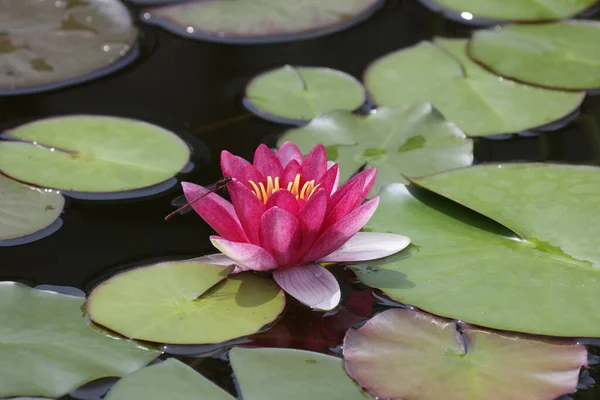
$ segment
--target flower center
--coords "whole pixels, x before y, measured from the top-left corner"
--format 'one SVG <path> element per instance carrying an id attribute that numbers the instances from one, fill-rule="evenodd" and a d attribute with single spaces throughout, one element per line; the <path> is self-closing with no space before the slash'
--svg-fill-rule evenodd
<path id="1" fill-rule="evenodd" d="M 267 177 L 267 181 L 266 188 L 262 181 L 257 184 L 251 180 L 248 181 L 252 187 L 252 190 L 259 200 L 266 204 L 269 197 L 275 192 L 279 190 L 286 190 L 296 197 L 296 199 L 308 200 L 319 186 L 319 184 L 315 185 L 315 181 L 313 180 L 306 182 L 300 187 L 301 174 L 296 174 L 294 181 L 288 183 L 287 188 L 283 189 L 280 185 L 279 177 L 274 178 L 270 176 Z"/>

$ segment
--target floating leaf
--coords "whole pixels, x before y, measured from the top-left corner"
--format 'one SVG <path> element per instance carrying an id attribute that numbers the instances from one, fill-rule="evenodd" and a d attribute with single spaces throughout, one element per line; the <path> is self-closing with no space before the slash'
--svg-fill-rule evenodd
<path id="1" fill-rule="evenodd" d="M 20 0 L 0 2 L 0 95 L 30 93 L 53 89 L 97 78 L 121 68 L 135 59 L 139 52 L 135 43 L 137 39 L 137 31 L 127 9 L 118 0 Z"/>
<path id="2" fill-rule="evenodd" d="M 84 299 L 56 293 L 36 290 L 15 282 L 1 282 L 0 287 L 0 313 L 2 317 L 0 325 L 0 397 L 20 396 L 31 396 L 60 397 L 87 382 L 105 377 L 119 377 L 137 370 L 158 356 L 158 352 L 138 345 L 134 342 L 117 338 L 90 326 L 82 312 Z"/>
<path id="3" fill-rule="evenodd" d="M 524 25 L 509 25 L 498 29 L 476 31 L 469 43 L 468 49 L 470 56 L 490 69 L 496 74 L 523 82 L 547 87 L 563 89 L 587 89 L 600 88 L 600 21 L 564 21 L 559 23 Z"/>
<path id="4" fill-rule="evenodd" d="M 64 206 L 64 197 L 56 192 L 42 190 L 26 186 L 0 175 L 0 246 L 14 244 L 22 244 L 45 237 L 37 235 L 28 237 L 49 227 L 58 220 Z"/>
<path id="5" fill-rule="evenodd" d="M 100 284 L 91 293 L 87 304 L 88 312 L 93 321 L 125 336 L 153 342 L 180 344 L 218 343 L 254 333 L 277 318 L 285 306 L 285 295 L 272 280 L 259 277 L 250 272 L 228 277 L 233 267 L 222 267 L 189 260 L 160 263 L 123 272 Z"/>
<path id="6" fill-rule="evenodd" d="M 276 122 L 302 123 L 310 120 L 322 113 L 338 109 L 354 111 L 366 101 L 366 93 L 361 83 L 351 76 L 343 72 L 328 68 L 316 67 L 293 67 L 288 65 L 281 68 L 267 72 L 256 77 L 246 86 L 246 97 L 243 102 L 249 110 L 262 118 Z"/>
<path id="7" fill-rule="evenodd" d="M 433 42 L 422 42 L 412 47 L 389 54 L 375 61 L 365 72 L 365 84 L 377 104 L 388 106 L 411 104 L 415 102 L 431 102 L 449 120 L 457 124 L 467 135 L 478 136 L 508 133 L 515 133 L 551 123 L 567 116 L 579 107 L 585 96 L 585 92 L 565 92 L 534 87 L 503 79 L 487 71 L 470 60 L 465 53 L 466 39 L 437 39 Z"/>
<path id="8" fill-rule="evenodd" d="M 596 211 L 600 198 L 600 169 L 592 167 L 540 164 L 507 164 L 478 166 L 431 176 L 417 182 L 503 224 L 521 236 L 517 237 L 510 231 L 489 219 L 458 204 L 426 191 L 406 188 L 402 185 L 392 185 L 383 189 L 378 210 L 367 225 L 368 230 L 401 233 L 410 237 L 413 245 L 396 256 L 367 264 L 368 268 L 357 268 L 356 273 L 365 284 L 379 288 L 393 298 L 439 315 L 498 329 L 556 336 L 600 337 L 600 267 L 600 253 L 597 239 L 600 235 L 600 216 Z"/>
<path id="9" fill-rule="evenodd" d="M 526 22 L 551 20 L 568 18 L 584 12 L 596 4 L 598 0 L 571 0 L 567 1 L 561 0 L 447 0 L 422 0 L 422 3 L 436 11 L 443 11 L 448 17 L 460 16 L 468 22 L 473 19 L 504 20 L 521 21 Z M 492 23 L 495 21 L 485 21 Z"/>
<path id="10" fill-rule="evenodd" d="M 169 359 L 158 364 L 146 367 L 118 381 L 104 399 L 109 400 L 162 400 L 166 399 L 175 400 L 208 399 L 213 400 L 234 400 L 232 396 L 188 366 L 175 359 Z"/>
<path id="11" fill-rule="evenodd" d="M 384 4 L 384 0 L 330 0 L 326 2 L 318 0 L 266 0 L 258 1 L 236 0 L 201 0 L 149 9 L 142 16 L 148 23 L 155 24 L 176 34 L 194 39 L 228 43 L 248 44 L 286 42 L 318 37 L 346 29 L 368 18 Z"/>
<path id="12" fill-rule="evenodd" d="M 317 353 L 292 349 L 262 348 L 253 349 L 236 347 L 230 351 L 230 359 L 238 383 L 245 400 L 277 400 L 281 399 L 294 400 L 318 399 L 339 400 L 364 400 L 369 398 L 350 378 L 344 371 L 341 359 Z"/>
<path id="13" fill-rule="evenodd" d="M 468 326 L 458 331 L 457 324 L 424 313 L 403 309 L 390 309 L 377 315 L 357 330 L 349 329 L 345 337 L 343 348 L 346 369 L 350 375 L 373 394 L 381 398 L 433 400 L 441 399 L 450 400 L 478 399 L 495 400 L 540 400 L 553 399 L 576 390 L 580 368 L 587 365 L 587 352 L 584 346 L 568 342 L 549 342 L 507 334 L 500 334 Z"/>
<path id="14" fill-rule="evenodd" d="M 71 116 L 46 119 L 23 125 L 11 131 L 10 136 L 19 140 L 0 141 L 0 170 L 13 178 L 40 186 L 64 190 L 91 192 L 114 192 L 142 188 L 160 183 L 174 176 L 187 164 L 190 154 L 189 147 L 176 135 L 157 126 L 134 120 L 112 117 L 82 116 Z"/>
<path id="15" fill-rule="evenodd" d="M 416 105 L 392 108 L 382 107 L 366 116 L 356 115 L 346 111 L 333 111 L 317 117 L 305 127 L 289 130 L 280 138 L 278 145 L 288 140 L 296 143 L 305 154 L 317 144 L 322 142 L 326 147 L 329 160 L 339 163 L 342 175 L 339 179 L 343 182 L 364 165 L 378 167 L 378 178 L 370 194 L 376 194 L 382 184 L 397 182 L 407 183 L 403 175 L 418 176 L 472 164 L 473 157 L 472 153 L 473 143 L 453 124 L 448 122 L 429 104 L 416 104 Z"/>

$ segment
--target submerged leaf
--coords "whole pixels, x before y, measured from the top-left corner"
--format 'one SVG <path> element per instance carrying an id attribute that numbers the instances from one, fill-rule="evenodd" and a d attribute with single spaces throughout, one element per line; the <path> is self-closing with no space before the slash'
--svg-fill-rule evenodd
<path id="1" fill-rule="evenodd" d="M 128 337 L 154 342 L 180 344 L 218 343 L 254 333 L 277 318 L 285 306 L 285 295 L 272 280 L 259 277 L 251 273 L 242 273 L 232 277 L 227 277 L 233 268 L 205 264 L 192 260 L 159 263 L 126 271 L 116 275 L 95 288 L 90 295 L 87 305 L 88 313 L 94 322 Z"/>
<path id="2" fill-rule="evenodd" d="M 366 116 L 356 115 L 346 111 L 334 111 L 318 116 L 305 127 L 289 130 L 278 141 L 279 146 L 287 141 L 295 142 L 305 154 L 316 144 L 321 143 L 326 147 L 328 159 L 339 164 L 341 173 L 340 182 L 344 182 L 364 165 L 377 167 L 377 181 L 370 194 L 376 194 L 383 184 L 398 182 L 407 183 L 403 175 L 419 176 L 442 171 L 471 164 L 473 144 L 454 124 L 448 122 L 429 104 L 416 104 L 409 107 L 382 107 Z"/>
<path id="3" fill-rule="evenodd" d="M 380 398 L 435 400 L 439 399 L 452 400 L 476 399 L 497 400 L 548 400 L 576 390 L 580 368 L 587 365 L 587 352 L 584 346 L 568 342 L 551 342 L 522 337 L 512 334 L 502 334 L 467 326 L 458 331 L 456 324 L 421 312 L 403 309 L 391 309 L 378 314 L 357 330 L 350 329 L 347 333 L 343 344 L 345 365 L 347 372 L 364 387 Z"/>
<path id="4" fill-rule="evenodd" d="M 382 190 L 378 210 L 367 225 L 370 230 L 405 234 L 410 237 L 412 245 L 396 256 L 368 263 L 369 268 L 356 268 L 356 272 L 363 283 L 380 289 L 393 298 L 436 314 L 498 329 L 556 336 L 579 337 L 600 337 L 600 267 L 600 254 L 597 239 L 600 235 L 600 215 L 596 211 L 600 198 L 600 168 L 545 164 L 507 164 L 477 166 L 417 179 L 418 184 L 471 208 L 479 214 L 433 193 L 400 185 L 391 185 Z M 495 220 L 516 232 L 519 236 L 491 220 Z"/>
<path id="5" fill-rule="evenodd" d="M 498 77 L 471 61 L 465 52 L 467 41 L 460 39 L 437 39 L 433 42 L 424 41 L 412 47 L 394 52 L 382 57 L 371 64 L 365 73 L 365 85 L 376 103 L 384 106 L 407 105 L 416 102 L 431 102 L 447 119 L 456 124 L 469 136 L 478 136 L 513 133 L 542 126 L 564 118 L 577 110 L 585 96 L 585 92 L 566 92 L 529 86 Z"/>
<path id="6" fill-rule="evenodd" d="M 61 397 L 87 382 L 106 377 L 120 377 L 139 369 L 158 356 L 159 352 L 143 347 L 131 341 L 117 338 L 91 326 L 82 313 L 83 299 L 52 292 L 38 290 L 13 282 L 1 282 L 0 290 L 0 397 L 6 397 L 23 395 L 30 396 Z"/>

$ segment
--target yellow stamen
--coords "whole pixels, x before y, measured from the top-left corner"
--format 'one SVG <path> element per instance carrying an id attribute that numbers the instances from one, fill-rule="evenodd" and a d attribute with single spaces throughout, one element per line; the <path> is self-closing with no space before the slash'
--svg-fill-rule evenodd
<path id="1" fill-rule="evenodd" d="M 249 182 L 253 188 L 253 192 L 257 197 L 258 199 L 262 201 L 263 199 L 261 198 L 260 191 L 256 183 L 251 180 L 249 180 Z"/>
<path id="2" fill-rule="evenodd" d="M 259 185 L 260 187 L 263 200 L 263 201 L 265 204 L 268 198 L 268 195 L 262 182 L 259 182 Z"/>
<path id="3" fill-rule="evenodd" d="M 260 182 L 257 185 L 254 181 L 248 180 L 253 189 L 252 190 L 259 200 L 266 204 L 269 197 L 276 191 L 281 190 L 279 177 L 275 177 L 267 176 L 266 188 L 264 183 Z M 293 182 L 289 182 L 287 186 L 287 190 L 298 199 L 308 200 L 321 184 L 315 186 L 315 181 L 313 180 L 304 183 L 300 189 L 300 183 L 301 177 L 299 173 L 295 177 Z"/>

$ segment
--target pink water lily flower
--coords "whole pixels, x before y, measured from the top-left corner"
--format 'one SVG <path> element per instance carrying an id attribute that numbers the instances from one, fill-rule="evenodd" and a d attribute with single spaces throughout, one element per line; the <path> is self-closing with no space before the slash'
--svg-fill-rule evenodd
<path id="1" fill-rule="evenodd" d="M 331 310 L 340 302 L 340 289 L 336 278 L 319 262 L 357 262 L 389 256 L 405 248 L 411 242 L 405 236 L 383 233 L 359 232 L 376 210 L 379 200 L 378 196 L 364 202 L 376 179 L 376 168 L 369 168 L 354 176 L 338 189 L 339 169 L 337 164 L 327 161 L 324 145 L 317 145 L 304 157 L 295 143 L 287 142 L 275 153 L 263 144 L 256 149 L 253 164 L 226 151 L 221 154 L 222 175 L 232 177 L 228 187 L 232 202 L 230 203 L 215 193 L 211 193 L 193 204 L 193 209 L 220 235 L 210 237 L 212 243 L 223 255 L 206 256 L 206 261 L 223 265 L 237 265 L 239 270 L 273 271 L 273 277 L 282 289 L 306 305 L 323 310 Z M 207 188 L 183 181 L 183 189 L 188 202 L 207 192 Z"/>

